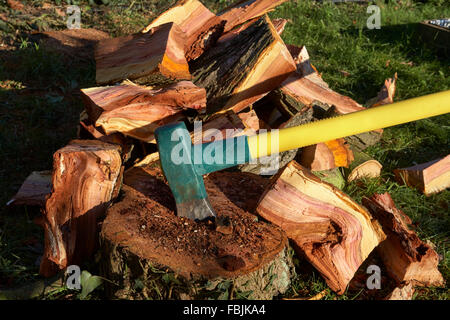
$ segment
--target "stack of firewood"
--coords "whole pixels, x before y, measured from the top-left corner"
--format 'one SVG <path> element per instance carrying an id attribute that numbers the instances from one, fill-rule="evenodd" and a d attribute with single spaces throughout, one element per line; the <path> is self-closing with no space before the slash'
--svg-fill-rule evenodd
<path id="1" fill-rule="evenodd" d="M 282 265 L 279 260 L 282 255 L 286 265 L 292 264 L 284 252 L 288 238 L 298 254 L 307 259 L 322 275 L 331 289 L 340 294 L 344 293 L 355 273 L 375 248 L 391 276 L 397 282 L 401 296 L 411 297 L 413 286 L 441 286 L 445 282 L 437 267 L 440 258 L 429 243 L 422 242 L 409 227 L 411 220 L 395 206 L 389 194 L 376 194 L 359 204 L 340 190 L 349 181 L 380 176 L 382 165 L 363 151 L 378 142 L 383 132 L 379 130 L 283 153 L 277 159 L 279 166 L 274 171 L 266 170 L 271 164 L 260 162 L 241 166 L 235 172 L 218 172 L 206 178 L 206 186 L 219 217 L 214 226 L 177 218 L 172 197 L 157 166 L 158 156 L 154 135 L 155 129 L 165 124 L 184 120 L 191 129 L 195 121 L 203 121 L 203 137 L 193 137 L 194 144 L 212 140 L 209 129 L 234 129 L 246 134 L 287 127 L 361 110 L 365 108 L 355 101 L 332 90 L 311 63 L 306 48 L 285 44 L 280 36 L 287 22 L 283 19 L 271 20 L 266 14 L 284 1 L 258 0 L 242 1 L 215 15 L 197 0 L 181 0 L 177 5 L 160 15 L 140 32 L 128 36 L 98 41 L 95 50 L 97 87 L 81 90 L 85 107 L 80 124 L 80 137 L 54 154 L 53 171 L 33 173 L 10 203 L 40 205 L 44 207 L 40 224 L 45 228 L 45 250 L 40 269 L 41 275 L 50 276 L 72 264 L 78 264 L 91 257 L 98 247 L 100 221 L 104 221 L 101 234 L 110 267 L 106 275 L 126 273 L 112 262 L 119 254 L 125 262 L 132 255 L 188 279 L 187 274 L 196 274 L 208 279 L 234 279 L 236 291 L 246 276 L 259 270 L 266 270 L 258 276 L 266 279 L 262 292 L 275 281 L 266 275 Z M 418 187 L 427 195 L 445 189 L 450 181 L 450 155 L 441 160 L 395 171 L 399 181 Z M 171 223 L 192 233 L 204 253 L 192 252 L 184 247 L 171 247 L 169 237 L 191 245 L 193 239 L 183 240 L 175 231 L 159 232 Z M 369 108 L 393 102 L 397 78 L 387 79 L 378 96 L 366 102 Z M 256 248 L 248 252 L 229 249 L 236 239 Z M 161 228 L 143 236 L 144 229 L 154 226 L 156 219 L 165 218 Z M 286 290 L 289 281 L 281 288 L 254 297 L 269 298 Z M 256 215 L 264 219 L 241 226 L 240 222 Z M 264 178 L 257 175 L 268 171 L 272 177 Z M 164 252 L 180 257 L 173 261 Z M 249 232 L 259 232 L 257 237 L 250 237 Z M 121 253 L 111 247 L 121 247 Z"/>

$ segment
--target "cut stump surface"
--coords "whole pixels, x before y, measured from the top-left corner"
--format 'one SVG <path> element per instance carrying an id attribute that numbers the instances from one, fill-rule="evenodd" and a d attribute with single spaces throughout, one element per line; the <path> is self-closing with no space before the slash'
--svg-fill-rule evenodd
<path id="1" fill-rule="evenodd" d="M 257 216 L 244 210 L 256 207 L 256 202 L 242 193 L 243 185 L 261 196 L 266 180 L 260 177 L 243 173 L 222 173 L 217 178 L 214 173 L 204 179 L 209 198 L 217 214 L 216 221 L 227 221 L 231 226 L 231 232 L 225 232 L 212 221 L 198 222 L 175 216 L 175 202 L 159 168 L 139 167 L 128 171 L 124 180 L 121 200 L 110 208 L 103 224 L 101 236 L 103 244 L 104 264 L 104 271 L 109 279 L 120 283 L 123 289 L 115 292 L 115 296 L 126 297 L 134 296 L 132 286 L 135 279 L 144 276 L 144 283 L 155 276 L 154 268 L 164 270 L 184 284 L 176 294 L 162 282 L 159 291 L 163 295 L 159 298 L 170 298 L 168 293 L 175 298 L 200 298 L 209 297 L 226 283 L 233 281 L 234 293 L 251 292 L 249 299 L 270 299 L 286 290 L 290 282 L 292 263 L 286 252 L 287 238 L 284 232 L 278 227 L 259 221 Z"/>

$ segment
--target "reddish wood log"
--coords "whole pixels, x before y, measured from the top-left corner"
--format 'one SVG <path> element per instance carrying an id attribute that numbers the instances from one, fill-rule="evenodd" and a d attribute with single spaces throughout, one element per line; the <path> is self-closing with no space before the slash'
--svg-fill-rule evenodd
<path id="1" fill-rule="evenodd" d="M 313 171 L 319 171 L 330 170 L 339 167 L 348 167 L 354 159 L 353 153 L 344 139 L 338 139 L 303 148 L 300 159 L 300 164 Z"/>
<path id="2" fill-rule="evenodd" d="M 126 79 L 132 80 L 147 77 L 144 79 L 140 79 L 141 82 L 151 82 L 155 80 L 159 82 L 170 79 L 181 80 L 187 80 L 191 79 L 189 68 L 185 55 L 186 36 L 182 30 L 176 25 L 172 23 L 167 23 L 152 29 L 146 33 L 140 33 L 127 36 L 110 39 L 102 40 L 97 44 L 95 52 L 96 68 L 96 79 L 97 83 L 102 84 L 117 82 Z"/>
<path id="3" fill-rule="evenodd" d="M 271 11 L 276 7 L 281 4 L 288 0 L 241 0 L 227 8 L 217 15 L 226 21 L 224 32 L 227 32 L 231 30 L 235 27 L 240 25 L 248 21 L 262 16 Z"/>
<path id="4" fill-rule="evenodd" d="M 403 284 L 396 288 L 383 299 L 385 300 L 412 300 L 415 291 L 414 286 L 410 283 L 405 283 L 407 284 Z"/>
<path id="5" fill-rule="evenodd" d="M 195 86 L 192 82 L 187 81 L 183 81 L 160 89 L 154 89 L 135 85 L 129 82 L 118 86 L 90 88 L 81 90 L 87 112 L 91 121 L 97 126 L 102 128 L 106 134 L 111 134 L 115 132 L 119 132 L 143 141 L 150 142 L 154 140 L 154 132 L 158 126 L 184 119 L 183 110 L 190 109 L 200 112 L 204 112 L 206 107 L 206 93 L 205 89 Z"/>
<path id="6" fill-rule="evenodd" d="M 74 140 L 65 147 L 57 151 L 54 155 L 53 163 L 52 192 L 46 201 L 44 214 L 41 220 L 45 231 L 45 248 L 40 268 L 40 274 L 47 277 L 52 275 L 72 264 L 79 264 L 93 253 L 97 247 L 98 227 L 98 220 L 104 213 L 110 201 L 117 196 L 121 181 L 121 158 L 118 146 L 92 140 Z"/>
<path id="7" fill-rule="evenodd" d="M 237 113 L 261 98 L 278 86 L 295 70 L 295 64 L 284 43 L 276 31 L 269 18 L 266 16 L 261 18 L 236 36 L 232 37 L 229 41 L 220 42 L 213 48 L 209 50 L 191 64 L 195 84 L 207 90 L 207 113 L 212 114 L 220 111 L 231 110 Z"/>
<path id="8" fill-rule="evenodd" d="M 322 274 L 330 288 L 340 294 L 344 293 L 348 284 L 360 266 L 370 253 L 386 237 L 377 221 L 363 208 L 339 190 L 331 185 L 322 181 L 293 160 L 275 176 L 258 204 L 257 211 L 262 217 L 281 227 L 295 244 L 299 252 L 304 254 L 314 267 Z"/>
<path id="9" fill-rule="evenodd" d="M 199 57 L 205 51 L 214 45 L 219 36 L 223 33 L 225 21 L 213 13 L 203 5 L 200 1 L 194 0 L 180 0 L 175 6 L 161 14 L 146 27 L 142 32 L 145 33 L 149 31 L 153 28 L 166 23 L 172 22 L 179 26 L 182 31 L 186 34 L 186 59 L 193 60 Z"/>
<path id="10" fill-rule="evenodd" d="M 243 31 L 249 27 L 255 22 L 259 19 L 257 18 L 254 19 L 249 21 L 239 27 L 236 28 L 224 34 L 218 39 L 218 43 L 221 43 L 229 41 L 234 37 L 238 35 Z M 273 19 L 275 20 L 271 20 L 274 27 L 278 34 L 281 36 L 288 21 L 284 19 Z"/>
<path id="11" fill-rule="evenodd" d="M 306 106 L 310 106 L 313 102 L 318 101 L 329 106 L 334 106 L 336 110 L 339 114 L 344 114 L 362 110 L 365 108 L 350 98 L 342 95 L 330 89 L 326 83 L 322 79 L 315 68 L 309 63 L 309 56 L 305 47 L 297 48 L 289 45 L 289 50 L 297 65 L 297 69 L 283 82 L 278 90 L 274 91 L 271 95 L 273 102 L 277 104 L 281 112 L 286 113 L 291 116 L 295 114 Z"/>
<path id="12" fill-rule="evenodd" d="M 446 157 L 407 168 L 398 169 L 394 170 L 395 176 L 397 181 L 402 184 L 404 183 L 409 186 L 415 187 L 426 195 L 437 193 L 450 187 L 450 155 L 446 156 Z"/>
<path id="13" fill-rule="evenodd" d="M 361 152 L 354 152 L 354 160 L 345 171 L 347 177 L 347 181 L 349 182 L 363 178 L 375 178 L 380 176 L 382 168 L 382 165 L 378 161 L 371 158 L 368 154 Z"/>
<path id="14" fill-rule="evenodd" d="M 12 204 L 16 205 L 45 206 L 46 197 L 51 191 L 52 182 L 51 181 L 52 171 L 35 171 L 27 177 L 20 188 L 16 194 L 7 204 L 8 205 Z"/>
<path id="15" fill-rule="evenodd" d="M 408 227 L 412 222 L 410 218 L 395 206 L 394 202 L 388 193 L 376 194 L 370 198 L 363 198 L 363 204 L 381 224 L 383 229 L 388 238 L 380 244 L 378 251 L 388 271 L 391 275 L 398 283 L 405 282 L 410 282 L 415 285 L 424 286 L 443 286 L 444 280 L 438 269 L 439 257 L 437 253 L 427 244 L 419 239 L 418 235 Z"/>
<path id="16" fill-rule="evenodd" d="M 260 129 L 265 128 L 265 124 L 260 120 L 258 118 L 255 112 L 251 110 L 252 111 L 236 114 L 232 111 L 216 114 L 207 121 L 202 124 L 201 137 L 198 130 L 191 133 L 191 136 L 194 144 L 211 142 L 215 140 L 219 140 L 245 135 L 252 135 L 258 133 Z"/>

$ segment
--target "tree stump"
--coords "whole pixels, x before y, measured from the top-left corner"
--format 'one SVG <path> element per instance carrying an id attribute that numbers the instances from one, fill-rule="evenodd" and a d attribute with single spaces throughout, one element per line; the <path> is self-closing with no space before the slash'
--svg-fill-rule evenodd
<path id="1" fill-rule="evenodd" d="M 280 228 L 262 221 L 253 213 L 258 199 L 268 181 L 261 177 L 252 174 L 237 172 L 220 172 L 212 174 L 205 178 L 205 184 L 211 203 L 217 214 L 215 221 L 210 220 L 198 222 L 176 216 L 174 199 L 158 166 L 147 166 L 130 169 L 125 176 L 120 200 L 108 210 L 101 232 L 102 254 L 102 274 L 117 285 L 108 285 L 107 292 L 111 297 L 133 299 L 233 299 L 270 299 L 286 291 L 294 274 L 291 256 L 287 251 L 287 236 Z M 250 195 L 241 191 L 252 190 Z"/>

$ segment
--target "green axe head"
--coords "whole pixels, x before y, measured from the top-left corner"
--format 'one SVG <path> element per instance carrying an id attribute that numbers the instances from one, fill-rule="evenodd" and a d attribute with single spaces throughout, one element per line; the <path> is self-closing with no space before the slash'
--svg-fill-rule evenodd
<path id="1" fill-rule="evenodd" d="M 185 217 L 195 220 L 202 220 L 208 217 L 214 217 L 215 213 L 208 199 L 203 180 L 203 175 L 215 171 L 234 166 L 237 164 L 246 162 L 248 158 L 248 150 L 247 139 L 243 136 L 235 138 L 197 145 L 193 145 L 188 131 L 184 123 L 176 123 L 160 127 L 155 131 L 155 135 L 158 145 L 161 167 L 170 187 L 176 202 L 178 216 Z M 205 150 L 208 155 L 205 159 Z"/>

